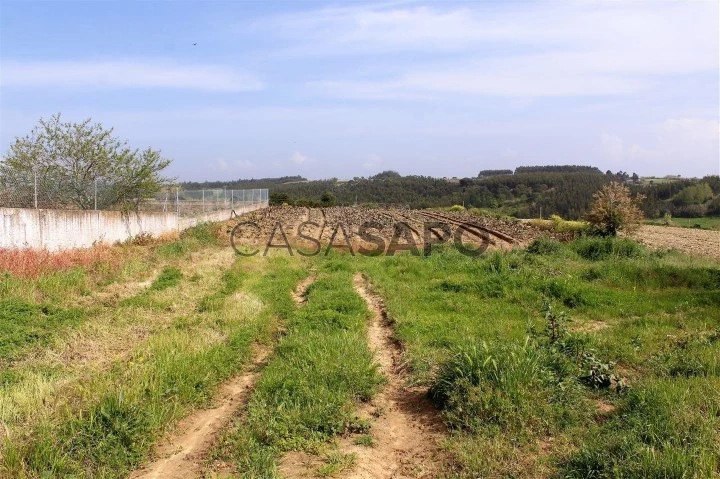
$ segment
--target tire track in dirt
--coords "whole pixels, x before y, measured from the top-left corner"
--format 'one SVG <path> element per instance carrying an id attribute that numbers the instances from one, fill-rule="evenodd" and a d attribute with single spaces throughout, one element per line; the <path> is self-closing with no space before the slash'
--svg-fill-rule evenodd
<path id="1" fill-rule="evenodd" d="M 291 294 L 294 301 L 297 305 L 301 305 L 307 302 L 307 291 L 310 286 L 316 280 L 317 276 L 317 271 L 311 271 L 309 276 L 303 280 L 299 282 L 294 290 Z"/>
<path id="2" fill-rule="evenodd" d="M 267 347 L 259 346 L 256 350 L 251 367 L 248 371 L 221 384 L 216 407 L 195 411 L 180 421 L 172 434 L 160 443 L 155 453 L 158 458 L 130 475 L 130 479 L 183 479 L 201 476 L 206 456 L 222 430 L 246 403 L 263 365 L 271 350 Z"/>
<path id="3" fill-rule="evenodd" d="M 444 426 L 437 410 L 427 398 L 425 389 L 405 387 L 400 346 L 393 338 L 393 330 L 389 324 L 382 300 L 370 292 L 367 279 L 358 272 L 353 279 L 355 290 L 365 301 L 373 314 L 373 318 L 368 330 L 368 340 L 388 384 L 359 412 L 371 420 L 371 432 L 375 447 L 367 447 L 353 444 L 351 438 L 343 439 L 340 450 L 356 455 L 356 467 L 339 477 L 351 479 L 390 478 L 426 478 L 434 476 L 438 462 L 439 449 L 438 442 L 444 431 Z"/>

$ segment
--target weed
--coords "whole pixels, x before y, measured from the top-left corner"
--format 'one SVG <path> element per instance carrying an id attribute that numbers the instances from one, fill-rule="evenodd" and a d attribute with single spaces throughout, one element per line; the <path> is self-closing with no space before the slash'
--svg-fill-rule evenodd
<path id="1" fill-rule="evenodd" d="M 166 267 L 160 274 L 153 282 L 148 289 L 151 291 L 161 291 L 166 289 L 172 287 L 176 286 L 181 281 L 182 277 L 182 273 L 178 268 L 172 267 Z"/>
<path id="2" fill-rule="evenodd" d="M 611 257 L 618 258 L 627 258 L 640 257 L 646 255 L 644 248 L 634 241 L 624 238 L 607 237 L 607 238 L 588 237 L 576 240 L 571 244 L 573 248 L 582 258 L 593 261 L 600 261 Z"/>
<path id="3" fill-rule="evenodd" d="M 28 303 L 20 300 L 11 299 L 0 301 L 0 365 L 15 358 L 19 353 L 31 346 L 39 346 L 46 345 L 63 330 L 70 326 L 78 324 L 84 319 L 84 313 L 79 309 L 64 309 L 49 305 L 40 305 Z"/>
<path id="4" fill-rule="evenodd" d="M 346 454 L 339 452 L 333 452 L 326 455 L 324 459 L 325 463 L 318 468 L 316 472 L 319 477 L 330 477 L 350 468 L 356 463 L 356 454 Z"/>
<path id="5" fill-rule="evenodd" d="M 355 438 L 353 442 L 354 444 L 363 446 L 368 447 L 375 447 L 375 442 L 373 438 L 370 434 L 365 434 Z"/>
<path id="6" fill-rule="evenodd" d="M 550 238 L 540 237 L 535 240 L 528 246 L 527 251 L 532 254 L 543 255 L 552 255 L 560 252 L 562 248 L 562 244 L 559 242 Z"/>

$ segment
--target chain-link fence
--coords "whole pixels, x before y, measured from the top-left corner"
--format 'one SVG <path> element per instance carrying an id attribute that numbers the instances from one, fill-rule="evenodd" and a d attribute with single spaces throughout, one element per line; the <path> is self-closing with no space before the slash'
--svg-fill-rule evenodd
<path id="1" fill-rule="evenodd" d="M 121 202 L 117 200 L 123 195 L 116 185 L 107 183 L 101 180 L 83 181 L 60 185 L 34 176 L 30 178 L 13 178 L 12 184 L 0 184 L 0 207 L 75 210 L 106 210 L 135 209 L 141 211 L 174 212 L 181 216 L 199 216 L 214 212 L 235 210 L 238 212 L 268 206 L 268 189 L 237 190 L 227 189 L 213 189 L 187 190 L 180 187 L 169 187 L 150 197 Z"/>
<path id="2" fill-rule="evenodd" d="M 267 189 L 234 190 L 228 189 L 214 189 L 186 190 L 178 188 L 172 188 L 162 192 L 153 199 L 143 202 L 139 209 L 145 211 L 152 211 L 175 212 L 181 216 L 196 216 L 221 211 L 235 211 L 239 213 L 244 210 L 261 208 L 267 206 L 269 198 Z"/>

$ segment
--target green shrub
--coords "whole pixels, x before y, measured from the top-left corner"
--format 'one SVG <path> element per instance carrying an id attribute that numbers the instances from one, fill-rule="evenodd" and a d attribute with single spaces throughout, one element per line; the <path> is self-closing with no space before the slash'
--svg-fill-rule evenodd
<path id="1" fill-rule="evenodd" d="M 550 219 L 553 225 L 553 229 L 557 232 L 564 233 L 572 233 L 577 236 L 578 236 L 589 231 L 589 226 L 586 222 L 580 221 L 571 221 L 565 220 L 557 215 L 552 215 Z"/>
<path id="2" fill-rule="evenodd" d="M 532 254 L 543 255 L 550 255 L 555 254 L 562 250 L 563 246 L 561 243 L 553 239 L 548 238 L 544 237 L 541 237 L 536 239 L 528 246 L 527 251 Z"/>
<path id="3" fill-rule="evenodd" d="M 585 259 L 593 261 L 598 261 L 610 258 L 610 257 L 623 258 L 640 257 L 645 255 L 645 249 L 635 241 L 624 238 L 604 237 L 606 238 L 590 237 L 575 239 L 571 244 L 571 248 L 580 256 Z"/>
<path id="4" fill-rule="evenodd" d="M 493 425 L 500 430 L 521 433 L 525 431 L 544 431 L 552 428 L 572 413 L 572 398 L 577 398 L 577 391 L 571 384 L 566 387 L 558 387 L 560 381 L 548 364 L 548 359 L 543 350 L 528 338 L 523 344 L 514 344 L 489 347 L 487 343 L 475 344 L 458 348 L 447 362 L 442 365 L 430 392 L 431 396 L 443 411 L 446 423 L 453 428 L 476 432 Z M 559 403 L 568 406 L 561 412 L 557 407 Z"/>

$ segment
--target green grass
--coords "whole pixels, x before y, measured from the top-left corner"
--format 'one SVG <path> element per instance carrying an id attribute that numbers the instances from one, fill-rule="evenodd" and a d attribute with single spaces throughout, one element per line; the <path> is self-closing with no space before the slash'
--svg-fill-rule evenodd
<path id="1" fill-rule="evenodd" d="M 13 477 L 48 475 L 54 477 L 123 477 L 145 457 L 150 447 L 168 425 L 192 408 L 207 404 L 219 383 L 245 364 L 250 354 L 250 347 L 254 341 L 269 341 L 274 322 L 259 300 L 247 296 L 244 301 L 226 300 L 223 307 L 206 313 L 178 317 L 172 324 L 133 350 L 129 359 L 114 362 L 109 372 L 89 379 L 78 389 L 64 391 L 74 398 L 72 407 L 64 408 L 33 426 L 27 440 L 6 444 L 0 470 Z M 244 285 L 235 281 L 232 286 L 236 291 Z"/>
<path id="2" fill-rule="evenodd" d="M 79 324 L 84 319 L 84 312 L 78 308 L 65 309 L 49 304 L 35 304 L 16 299 L 0 300 L 0 365 L 5 372 L 5 365 L 11 361 L 21 352 L 32 346 L 45 346 L 58 334 L 68 327 Z M 2 373 L 0 373 L 0 385 L 2 382 Z"/>
<path id="3" fill-rule="evenodd" d="M 157 253 L 163 258 L 186 258 L 190 252 L 194 251 L 201 247 L 216 246 L 220 244 L 219 238 L 219 231 L 220 225 L 215 223 L 202 223 L 198 225 L 182 231 L 178 239 L 172 242 L 161 245 L 156 248 Z"/>
<path id="4" fill-rule="evenodd" d="M 182 273 L 177 267 L 166 267 L 160 274 L 151 284 L 148 289 L 150 291 L 161 291 L 177 285 L 179 284 L 182 278 Z"/>
<path id="5" fill-rule="evenodd" d="M 706 216 L 705 217 L 691 218 L 684 218 L 674 217 L 670 219 L 669 226 L 673 226 L 689 228 L 694 228 L 710 230 L 720 231 L 720 217 Z M 646 220 L 646 224 L 659 225 L 668 225 L 665 219 L 661 218 L 658 219 Z"/>
<path id="6" fill-rule="evenodd" d="M 720 348 L 720 266 L 711 260 L 693 259 L 675 253 L 652 253 L 630 240 L 582 238 L 567 244 L 538 239 L 527 251 L 487 254 L 473 260 L 447 248 L 425 259 L 405 255 L 377 260 L 356 257 L 354 267 L 363 270 L 383 297 L 412 368 L 412 381 L 429 387 L 452 433 L 446 444 L 446 469 L 450 477 L 531 477 L 535 474 L 575 477 L 704 477 L 720 466 L 716 447 L 720 438 L 717 413 Z M 618 408 L 608 419 L 597 413 L 594 403 L 599 399 Z M 537 443 L 550 440 L 556 445 L 547 453 L 539 453 Z M 547 325 L 554 323 L 557 337 L 552 341 Z M 677 419 L 669 419 L 672 404 Z M 664 425 L 663 435 L 652 429 Z"/>
<path id="7" fill-rule="evenodd" d="M 333 452 L 326 455 L 325 459 L 325 463 L 320 466 L 316 471 L 316 475 L 320 477 L 331 477 L 347 469 L 349 469 L 355 464 L 356 458 L 354 454 L 345 454 L 338 452 Z"/>
<path id="8" fill-rule="evenodd" d="M 336 438 L 353 433 L 355 444 L 375 448 L 368 421 L 358 418 L 357 407 L 378 392 L 383 382 L 367 344 L 368 308 L 352 287 L 353 274 L 363 272 L 383 299 L 409 367 L 409 383 L 427 387 L 449 429 L 440 463 L 443 477 L 528 477 L 662 478 L 711 477 L 720 469 L 720 263 L 673 252 L 652 252 L 628 239 L 580 238 L 568 244 L 541 238 L 524 250 L 468 258 L 451 248 L 436 248 L 430 257 L 397 256 L 370 258 L 340 254 L 310 258 L 288 257 L 281 252 L 270 257 L 239 258 L 231 265 L 220 265 L 222 254 L 198 269 L 185 261 L 192 253 L 219 247 L 214 227 L 202 225 L 170 244 L 158 246 L 127 272 L 102 277 L 122 282 L 145 270 L 161 271 L 149 287 L 129 299 L 103 306 L 80 300 L 98 281 L 90 272 L 77 269 L 30 280 L 0 276 L 0 364 L 9 366 L 0 376 L 0 413 L 12 419 L 12 440 L 5 440 L 0 456 L 0 477 L 124 477 L 145 459 L 158 438 L 190 410 L 208 405 L 219 384 L 246 365 L 254 342 L 276 345 L 242 414 L 222 435 L 210 457 L 231 464 L 240 477 L 277 477 L 279 461 L 287 451 L 301 450 L 319 457 L 316 476 L 333 477 L 354 466 L 355 457 L 331 446 Z M 149 326 L 147 336 L 104 366 L 78 373 L 26 353 L 52 350 L 60 339 L 102 317 L 96 328 Z M 318 276 L 307 292 L 307 302 L 298 307 L 289 294 L 312 268 Z M 42 389 L 58 380 L 57 389 Z"/>
<path id="9" fill-rule="evenodd" d="M 217 457 L 233 461 L 241 474 L 247 477 L 276 477 L 276 465 L 283 452 L 291 450 L 317 451 L 326 441 L 339 434 L 365 431 L 368 425 L 354 414 L 357 402 L 369 399 L 381 384 L 381 378 L 367 345 L 365 321 L 369 314 L 364 302 L 354 291 L 351 283 L 352 271 L 342 258 L 333 258 L 320 263 L 317 281 L 308 289 L 306 305 L 292 312 L 285 310 L 287 333 L 277 344 L 273 358 L 265 368 L 247 408 L 247 417 L 224 437 L 216 453 Z M 348 466 L 345 456 L 340 460 L 330 460 L 319 473 L 326 475 Z"/>

